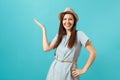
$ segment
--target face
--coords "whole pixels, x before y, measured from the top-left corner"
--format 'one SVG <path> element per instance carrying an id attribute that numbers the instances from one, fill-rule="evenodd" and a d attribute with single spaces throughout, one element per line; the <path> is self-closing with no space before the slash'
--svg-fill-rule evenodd
<path id="1" fill-rule="evenodd" d="M 65 14 L 65 15 L 62 22 L 65 29 L 67 30 L 71 30 L 73 26 L 74 22 L 74 19 L 72 14 Z"/>

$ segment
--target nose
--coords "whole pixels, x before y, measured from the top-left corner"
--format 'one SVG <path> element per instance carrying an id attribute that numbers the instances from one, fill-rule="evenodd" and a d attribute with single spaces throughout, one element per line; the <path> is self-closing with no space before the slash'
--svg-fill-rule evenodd
<path id="1" fill-rule="evenodd" d="M 69 23 L 69 19 L 67 19 L 66 22 Z"/>

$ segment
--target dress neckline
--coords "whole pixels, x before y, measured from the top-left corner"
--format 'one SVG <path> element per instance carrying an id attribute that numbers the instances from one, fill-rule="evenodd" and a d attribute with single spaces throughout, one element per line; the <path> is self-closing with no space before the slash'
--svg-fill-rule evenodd
<path id="1" fill-rule="evenodd" d="M 70 35 L 65 35 L 66 37 L 70 37 Z"/>

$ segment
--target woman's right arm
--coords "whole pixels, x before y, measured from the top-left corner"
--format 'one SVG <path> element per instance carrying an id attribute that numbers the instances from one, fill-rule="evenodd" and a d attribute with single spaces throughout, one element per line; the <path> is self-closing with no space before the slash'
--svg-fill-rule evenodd
<path id="1" fill-rule="evenodd" d="M 42 39 L 43 43 L 43 47 L 44 51 L 47 51 L 52 50 L 55 44 L 55 42 L 53 42 L 49 43 L 47 39 L 46 30 L 44 26 L 39 22 L 35 19 L 34 18 L 34 22 L 42 29 L 43 35 L 43 41 Z"/>

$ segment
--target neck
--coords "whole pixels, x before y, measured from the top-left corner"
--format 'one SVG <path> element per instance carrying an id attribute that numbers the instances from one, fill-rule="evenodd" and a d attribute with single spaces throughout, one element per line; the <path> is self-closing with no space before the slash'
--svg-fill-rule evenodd
<path id="1" fill-rule="evenodd" d="M 66 30 L 66 34 L 70 36 L 71 35 L 71 31 L 70 30 Z"/>

